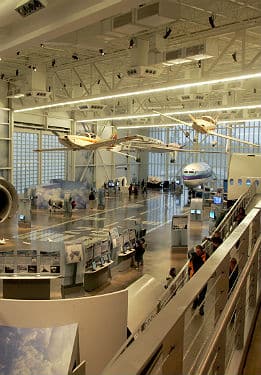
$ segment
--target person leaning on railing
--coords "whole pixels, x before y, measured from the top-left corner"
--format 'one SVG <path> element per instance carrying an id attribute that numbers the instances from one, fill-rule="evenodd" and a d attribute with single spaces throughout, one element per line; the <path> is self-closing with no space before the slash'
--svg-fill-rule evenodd
<path id="1" fill-rule="evenodd" d="M 192 252 L 188 267 L 189 275 L 190 280 L 194 275 L 203 265 L 207 260 L 209 256 L 201 245 L 197 245 L 195 248 L 195 252 Z M 192 307 L 193 311 L 194 310 L 198 307 L 200 307 L 199 310 L 200 315 L 204 316 L 204 301 L 207 290 L 207 284 L 206 284 L 194 301 Z"/>

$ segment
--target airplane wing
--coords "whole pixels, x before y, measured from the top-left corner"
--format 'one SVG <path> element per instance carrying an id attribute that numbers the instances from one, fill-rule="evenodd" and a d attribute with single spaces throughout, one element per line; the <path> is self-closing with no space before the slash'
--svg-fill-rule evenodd
<path id="1" fill-rule="evenodd" d="M 98 143 L 89 144 L 83 147 L 81 147 L 82 150 L 86 150 L 89 151 L 89 150 L 93 151 L 100 148 L 103 149 L 108 149 L 113 147 L 114 146 L 120 145 L 126 143 L 128 143 L 134 140 L 142 140 L 145 138 L 142 136 L 136 135 L 135 135 L 128 136 L 116 139 L 111 139 L 103 141 L 97 142 Z"/>
<path id="2" fill-rule="evenodd" d="M 190 126 L 192 127 L 192 123 L 186 122 L 181 120 L 169 115 L 159 112 L 154 110 L 153 112 L 154 112 L 161 115 L 162 116 L 167 118 L 185 125 Z"/>
<path id="3" fill-rule="evenodd" d="M 75 149 L 66 148 L 62 147 L 57 148 L 59 147 L 55 148 L 41 149 L 36 149 L 32 151 L 39 152 L 47 152 L 62 151 L 71 151 Z"/>
<path id="4" fill-rule="evenodd" d="M 260 145 L 252 143 L 252 142 L 247 141 L 237 138 L 236 138 L 229 136 L 218 133 L 212 131 L 208 131 L 207 134 L 212 135 L 223 138 L 237 142 L 246 144 L 256 147 L 260 147 Z"/>

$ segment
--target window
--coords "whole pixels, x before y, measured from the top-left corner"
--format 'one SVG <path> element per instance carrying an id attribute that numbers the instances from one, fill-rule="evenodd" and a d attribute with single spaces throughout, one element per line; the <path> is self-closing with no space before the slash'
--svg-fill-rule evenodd
<path id="1" fill-rule="evenodd" d="M 229 182 L 231 184 L 229 185 L 234 185 L 234 179 L 232 177 Z"/>
<path id="2" fill-rule="evenodd" d="M 238 185 L 240 185 L 241 187 L 242 183 L 242 179 L 240 179 L 242 178 L 238 179 Z"/>
<path id="3" fill-rule="evenodd" d="M 23 193 L 25 188 L 27 188 L 38 183 L 38 170 L 39 164 L 38 153 L 34 152 L 33 150 L 38 148 L 38 134 L 34 133 L 22 132 L 14 132 L 13 141 L 13 181 L 15 186 L 18 193 Z"/>
<path id="4" fill-rule="evenodd" d="M 41 183 L 49 183 L 51 179 L 58 178 L 66 179 L 67 152 L 61 152 L 57 151 L 53 152 L 43 152 L 40 158 L 39 153 L 33 151 L 34 149 L 43 148 L 55 148 L 62 147 L 58 141 L 58 139 L 55 135 L 49 134 L 42 134 L 42 145 L 39 144 L 39 138 L 40 132 L 16 131 L 15 130 L 13 138 L 13 183 L 18 193 L 23 193 L 26 188 L 37 185 Z M 42 178 L 39 182 L 40 171 Z M 43 161 L 40 166 L 40 159 Z"/>
<path id="5" fill-rule="evenodd" d="M 53 152 L 42 152 L 42 179 L 41 183 L 44 184 L 49 183 L 51 179 L 65 179 L 66 177 L 65 168 L 66 170 L 67 156 L 67 151 L 55 151 Z M 57 136 L 50 134 L 43 134 L 42 139 L 42 148 L 64 148 L 59 142 Z"/>
<path id="6" fill-rule="evenodd" d="M 170 164 L 170 158 L 168 152 L 162 157 L 153 153 L 149 153 L 148 168 L 148 175 L 157 176 L 162 178 L 162 180 L 172 180 L 181 175 L 184 167 L 189 164 L 195 162 L 196 158 L 194 153 L 177 152 L 177 157 L 175 163 Z M 180 125 L 172 128 L 153 128 L 149 129 L 149 136 L 160 140 L 168 144 L 174 142 L 184 146 L 184 149 L 191 149 L 195 148 L 194 141 L 196 134 L 193 130 L 189 130 L 185 125 Z M 201 152 L 199 156 L 199 161 L 208 163 L 212 167 L 216 180 L 217 186 L 223 186 L 223 180 L 227 178 L 229 160 L 229 156 L 225 152 L 227 143 L 227 139 L 218 137 L 216 146 L 214 150 L 222 152 L 218 154 Z M 232 137 L 240 138 L 257 144 L 261 144 L 261 121 L 250 121 L 238 126 L 232 126 Z M 246 153 L 261 153 L 261 148 L 257 149 L 250 145 L 244 145 L 238 142 L 231 141 L 230 148 L 231 152 Z M 213 151 L 213 147 L 211 141 L 211 137 L 203 134 L 198 134 L 198 140 L 200 149 L 208 151 Z M 228 130 L 225 125 L 219 124 L 217 132 L 227 136 Z M 234 180 L 228 182 L 233 186 Z"/>

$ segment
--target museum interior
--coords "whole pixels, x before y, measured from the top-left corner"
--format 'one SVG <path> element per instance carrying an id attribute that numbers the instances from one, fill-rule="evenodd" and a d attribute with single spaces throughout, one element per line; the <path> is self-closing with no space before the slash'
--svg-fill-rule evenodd
<path id="1" fill-rule="evenodd" d="M 0 322 L 0 375 L 261 375 L 261 320 L 260 315 L 261 287 L 261 0 L 73 0 L 0 0 L 0 11 Z"/>

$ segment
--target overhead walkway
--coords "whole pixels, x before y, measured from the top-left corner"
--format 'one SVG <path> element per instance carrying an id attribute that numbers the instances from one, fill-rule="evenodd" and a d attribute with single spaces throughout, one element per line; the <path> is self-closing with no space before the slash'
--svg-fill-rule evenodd
<path id="1" fill-rule="evenodd" d="M 104 375 L 143 375 L 147 374 L 178 375 L 184 374 L 189 375 L 233 375 L 242 374 L 245 361 L 261 300 L 261 269 L 260 258 L 261 240 L 260 229 L 261 195 L 256 193 L 256 188 L 254 184 L 235 204 L 217 228 L 222 234 L 224 241 L 192 279 L 188 281 L 187 274 L 187 263 L 160 299 L 157 305 L 147 318 L 114 357 L 103 372 Z M 239 276 L 233 291 L 229 295 L 229 264 L 232 257 L 237 259 L 239 270 Z M 205 316 L 200 315 L 198 310 L 193 310 L 192 305 L 195 298 L 206 285 L 208 289 L 205 300 Z M 238 209 L 241 205 L 247 209 L 247 217 L 236 227 L 235 220 Z"/>

